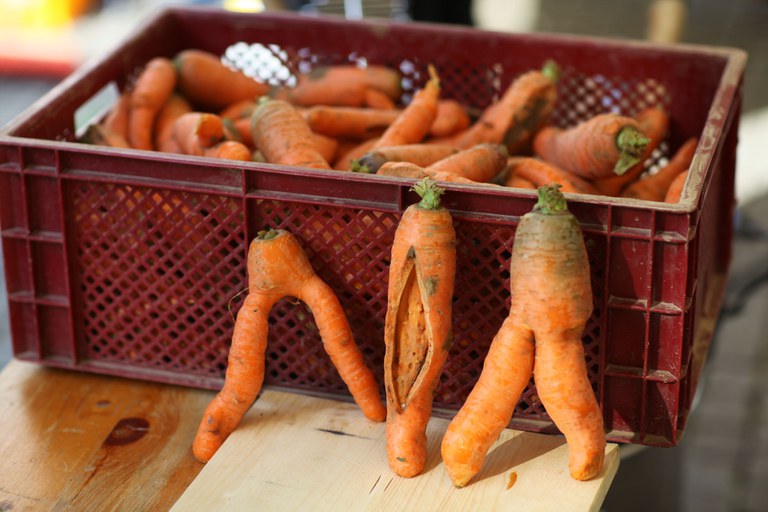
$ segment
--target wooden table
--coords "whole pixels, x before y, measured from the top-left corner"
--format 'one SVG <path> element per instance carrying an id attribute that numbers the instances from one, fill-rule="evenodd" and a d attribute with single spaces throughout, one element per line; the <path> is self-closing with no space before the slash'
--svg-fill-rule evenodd
<path id="1" fill-rule="evenodd" d="M 464 489 L 454 489 L 439 460 L 439 443 L 448 421 L 433 418 L 428 429 L 430 455 L 425 473 L 409 480 L 395 476 L 386 464 L 383 424 L 368 422 L 353 404 L 269 390 L 264 391 L 243 422 L 206 466 L 192 457 L 190 446 L 201 415 L 214 392 L 46 368 L 13 360 L 0 374 L 0 511 L 35 510 L 77 511 L 212 510 L 328 510 L 443 510 L 598 510 L 620 463 L 618 446 L 608 445 L 604 474 L 589 482 L 576 482 L 567 475 L 567 447 L 561 437 L 506 430 L 490 453 L 485 466 L 474 482 Z"/>

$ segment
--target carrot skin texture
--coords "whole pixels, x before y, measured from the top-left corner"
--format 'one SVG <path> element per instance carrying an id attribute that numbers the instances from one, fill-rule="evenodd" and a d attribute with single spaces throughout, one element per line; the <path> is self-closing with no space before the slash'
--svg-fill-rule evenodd
<path id="1" fill-rule="evenodd" d="M 546 161 L 586 179 L 597 179 L 624 174 L 628 168 L 624 166 L 632 156 L 632 165 L 638 164 L 649 139 L 643 137 L 639 125 L 635 119 L 617 114 L 600 114 L 569 128 L 563 129 L 550 126 L 539 131 L 533 141 L 533 152 Z M 623 147 L 622 141 L 624 137 L 634 142 Z"/>
<path id="2" fill-rule="evenodd" d="M 561 185 L 562 192 L 567 193 L 599 194 L 598 190 L 588 181 L 583 179 L 576 175 L 535 157 L 510 157 L 507 162 L 508 164 L 509 175 L 518 178 L 522 178 L 531 182 L 536 187 L 542 186 L 554 183 Z M 505 186 L 512 186 L 509 183 Z"/>
<path id="3" fill-rule="evenodd" d="M 331 167 L 316 147 L 312 132 L 307 123 L 291 104 L 281 100 L 269 100 L 259 105 L 254 112 L 251 121 L 251 131 L 254 145 L 264 156 L 269 163 L 330 170 Z"/>
<path id="4" fill-rule="evenodd" d="M 198 461 L 207 462 L 236 427 L 259 393 L 263 381 L 269 310 L 281 298 L 291 296 L 305 302 L 314 316 L 324 347 L 365 416 L 373 421 L 384 421 L 386 413 L 374 375 L 367 367 L 353 337 L 341 305 L 332 290 L 316 275 L 298 241 L 290 232 L 278 230 L 272 238 L 255 238 L 251 243 L 248 255 L 248 272 L 249 292 L 237 317 L 228 360 L 228 366 L 224 386 L 206 409 L 193 443 L 193 452 Z"/>
<path id="5" fill-rule="evenodd" d="M 391 257 L 387 312 L 385 322 L 385 385 L 387 405 L 386 444 L 389 467 L 397 474 L 404 477 L 414 477 L 423 471 L 426 459 L 426 429 L 432 410 L 433 395 L 450 349 L 452 316 L 452 300 L 456 268 L 455 234 L 450 213 L 443 208 L 428 209 L 418 205 L 413 205 L 406 209 L 396 230 Z"/>
<path id="6" fill-rule="evenodd" d="M 218 112 L 228 106 L 244 100 L 253 100 L 269 93 L 269 85 L 259 82 L 243 73 L 224 64 L 219 57 L 209 52 L 193 49 L 180 51 L 173 60 L 178 73 L 178 87 L 185 97 L 196 106 Z"/>
<path id="7" fill-rule="evenodd" d="M 500 144 L 481 143 L 453 154 L 430 165 L 425 170 L 429 173 L 451 173 L 463 178 L 476 182 L 482 183 L 489 182 L 503 171 L 507 164 L 508 153 L 505 146 Z"/>

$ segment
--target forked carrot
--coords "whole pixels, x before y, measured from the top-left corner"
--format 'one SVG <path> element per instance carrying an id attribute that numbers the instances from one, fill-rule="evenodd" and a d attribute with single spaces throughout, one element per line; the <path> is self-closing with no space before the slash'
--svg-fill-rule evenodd
<path id="1" fill-rule="evenodd" d="M 259 234 L 250 244 L 247 263 L 249 291 L 237 315 L 223 388 L 206 408 L 193 443 L 193 452 L 198 461 L 207 462 L 235 429 L 258 395 L 263 382 L 268 331 L 268 317 L 273 304 L 285 297 L 294 297 L 306 303 L 313 315 L 325 349 L 356 402 L 366 417 L 374 421 L 384 421 L 387 412 L 381 401 L 378 385 L 355 342 L 343 309 L 332 289 L 317 276 L 298 241 L 291 233 L 283 230 L 271 230 Z"/>
<path id="2" fill-rule="evenodd" d="M 332 169 L 327 161 L 318 150 L 313 139 L 313 134 L 307 123 L 290 103 L 280 100 L 267 100 L 260 103 L 254 112 L 251 121 L 251 131 L 254 145 L 264 156 L 269 163 L 321 169 Z"/>
<path id="3" fill-rule="evenodd" d="M 361 140 L 366 140 L 376 136 L 380 136 L 397 118 L 400 114 L 400 110 L 387 110 L 352 107 L 316 106 L 305 110 L 302 114 L 312 131 L 331 137 L 350 138 Z"/>
<path id="4" fill-rule="evenodd" d="M 459 151 L 453 146 L 448 145 L 426 144 L 421 143 L 400 146 L 382 147 L 370 150 L 359 158 L 353 169 L 359 172 L 376 173 L 383 163 L 393 161 L 398 161 L 409 162 L 422 167 L 428 166 Z"/>
<path id="5" fill-rule="evenodd" d="M 388 294 L 388 304 L 385 321 L 385 384 L 387 407 L 386 440 L 388 462 L 394 473 L 404 477 L 414 477 L 423 471 L 426 459 L 426 429 L 432 410 L 433 394 L 438 384 L 451 345 L 452 303 L 456 266 L 456 241 L 452 218 L 448 210 L 440 206 L 441 189 L 431 180 L 425 179 L 412 188 L 422 197 L 420 202 L 407 208 L 397 227 L 391 253 Z"/>
<path id="6" fill-rule="evenodd" d="M 149 61 L 140 73 L 134 85 L 131 95 L 131 101 L 128 125 L 128 141 L 135 149 L 154 150 L 153 140 L 154 125 L 157 114 L 170 96 L 176 86 L 177 78 L 173 64 L 169 59 L 162 57 L 156 57 Z"/>
<path id="7" fill-rule="evenodd" d="M 650 107 L 644 109 L 634 116 L 642 133 L 648 138 L 648 143 L 643 153 L 638 159 L 637 163 L 620 176 L 615 176 L 594 180 L 594 184 L 600 193 L 604 195 L 615 196 L 619 195 L 625 186 L 639 177 L 645 169 L 645 163 L 652 153 L 667 136 L 670 121 L 668 113 L 662 107 Z"/>
<path id="8" fill-rule="evenodd" d="M 447 137 L 458 133 L 468 128 L 471 124 L 471 120 L 467 111 L 458 101 L 450 99 L 444 99 L 438 101 L 436 117 L 429 131 L 429 137 Z"/>
<path id="9" fill-rule="evenodd" d="M 418 143 L 422 141 L 428 133 L 437 115 L 437 106 L 440 94 L 440 85 L 438 76 L 434 68 L 429 65 L 430 78 L 424 87 L 418 90 L 414 95 L 410 103 L 401 111 L 399 116 L 394 120 L 377 141 L 375 147 L 395 146 Z"/>
<path id="10" fill-rule="evenodd" d="M 689 171 L 687 170 L 676 176 L 670 185 L 664 198 L 664 202 L 669 203 L 677 203 L 680 201 L 684 187 Z"/>
<path id="11" fill-rule="evenodd" d="M 538 187 L 550 184 L 560 184 L 563 193 L 599 194 L 596 188 L 588 181 L 583 179 L 576 175 L 535 157 L 510 157 L 507 162 L 508 174 L 514 177 L 526 179 Z M 512 186 L 507 183 L 506 186 Z"/>
<path id="12" fill-rule="evenodd" d="M 509 85 L 500 99 L 486 108 L 477 121 L 465 131 L 453 139 L 460 148 L 467 148 L 480 143 L 504 143 L 512 155 L 517 153 L 520 147 L 526 144 L 531 135 L 545 123 L 554 107 L 556 96 L 556 83 L 559 76 L 559 67 L 552 61 L 547 61 L 540 70 L 531 70 L 519 76 Z"/>
<path id="13" fill-rule="evenodd" d="M 509 314 L 491 343 L 480 377 L 464 404 L 449 425 L 442 442 L 442 458 L 455 486 L 464 487 L 482 468 L 488 450 L 511 419 L 515 407 L 533 372 L 537 394 L 555 424 L 565 436 L 569 450 L 569 468 L 572 478 L 586 480 L 597 476 L 602 470 L 606 440 L 602 415 L 588 377 L 581 337 L 586 323 L 593 311 L 589 261 L 579 223 L 569 212 L 558 185 L 538 188 L 539 201 L 531 212 L 523 216 L 515 232 L 510 265 L 511 304 Z"/>
<path id="14" fill-rule="evenodd" d="M 677 150 L 667 165 L 660 169 L 655 174 L 636 180 L 625 188 L 621 195 L 622 197 L 647 200 L 650 201 L 664 201 L 667 190 L 677 175 L 689 169 L 698 143 L 698 138 L 690 138 Z"/>
<path id="15" fill-rule="evenodd" d="M 174 60 L 179 79 L 178 86 L 181 93 L 197 107 L 217 111 L 242 100 L 254 100 L 269 93 L 270 85 L 257 81 L 240 71 L 228 66 L 222 62 L 221 58 L 214 54 L 206 51 L 194 49 L 188 49 L 178 53 Z"/>
<path id="16" fill-rule="evenodd" d="M 587 179 L 596 179 L 623 174 L 635 165 L 640 163 L 649 139 L 644 135 L 635 119 L 617 114 L 599 114 L 565 130 L 552 126 L 545 127 L 537 133 L 533 141 L 534 152 L 543 159 L 559 167 Z"/>

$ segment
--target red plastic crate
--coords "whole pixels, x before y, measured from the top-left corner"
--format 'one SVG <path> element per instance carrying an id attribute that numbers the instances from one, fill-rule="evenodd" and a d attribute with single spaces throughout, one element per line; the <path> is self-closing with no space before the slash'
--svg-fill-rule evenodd
<path id="1" fill-rule="evenodd" d="M 662 103 L 672 115 L 671 133 L 649 165 L 667 157 L 689 136 L 701 138 L 681 204 L 673 205 L 585 195 L 568 195 L 571 209 L 583 225 L 592 266 L 595 309 L 583 337 L 589 373 L 612 441 L 668 446 L 679 443 L 720 307 L 729 261 L 734 195 L 735 154 L 745 55 L 734 49 L 650 44 L 580 37 L 505 34 L 435 25 L 360 22 L 272 13 L 252 15 L 197 8 L 168 8 L 158 13 L 111 54 L 78 70 L 4 129 L 0 137 L 0 218 L 15 357 L 47 365 L 211 389 L 222 386 L 230 335 L 246 283 L 245 264 L 248 243 L 259 230 L 270 227 L 291 229 L 302 242 L 317 272 L 338 293 L 367 361 L 381 379 L 389 250 L 400 213 L 416 199 L 405 180 L 99 147 L 76 143 L 76 110 L 110 82 L 123 89 L 150 58 L 194 47 L 217 53 L 250 73 L 277 83 L 291 82 L 296 72 L 329 63 L 385 64 L 403 71 L 405 98 L 426 81 L 426 66 L 432 62 L 440 72 L 445 95 L 479 108 L 494 100 L 513 78 L 553 57 L 563 68 L 554 123 L 567 126 L 604 110 L 631 114 L 648 105 Z M 436 414 L 450 415 L 461 405 L 478 377 L 489 342 L 507 314 L 510 247 L 517 222 L 535 203 L 532 192 L 451 185 L 443 199 L 457 221 L 458 267 L 454 308 L 454 344 L 435 399 Z M 282 301 L 271 313 L 266 385 L 348 400 L 347 392 L 322 348 L 312 317 L 304 306 Z M 518 405 L 511 427 L 541 432 L 556 432 L 531 383 Z"/>

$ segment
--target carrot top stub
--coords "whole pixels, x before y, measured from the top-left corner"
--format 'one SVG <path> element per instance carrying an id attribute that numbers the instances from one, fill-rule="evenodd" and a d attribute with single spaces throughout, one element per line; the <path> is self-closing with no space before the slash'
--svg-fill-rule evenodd
<path id="1" fill-rule="evenodd" d="M 537 189 L 538 195 L 538 200 L 533 210 L 546 215 L 559 214 L 568 212 L 567 203 L 563 194 L 560 190 L 562 186 L 559 184 L 554 184 L 550 185 L 541 186 Z"/>
<path id="2" fill-rule="evenodd" d="M 440 198 L 445 191 L 444 189 L 438 186 L 435 181 L 427 177 L 420 182 L 415 184 L 411 189 L 421 197 L 421 201 L 417 204 L 420 208 L 428 210 L 438 210 L 442 207 L 440 202 Z"/>

